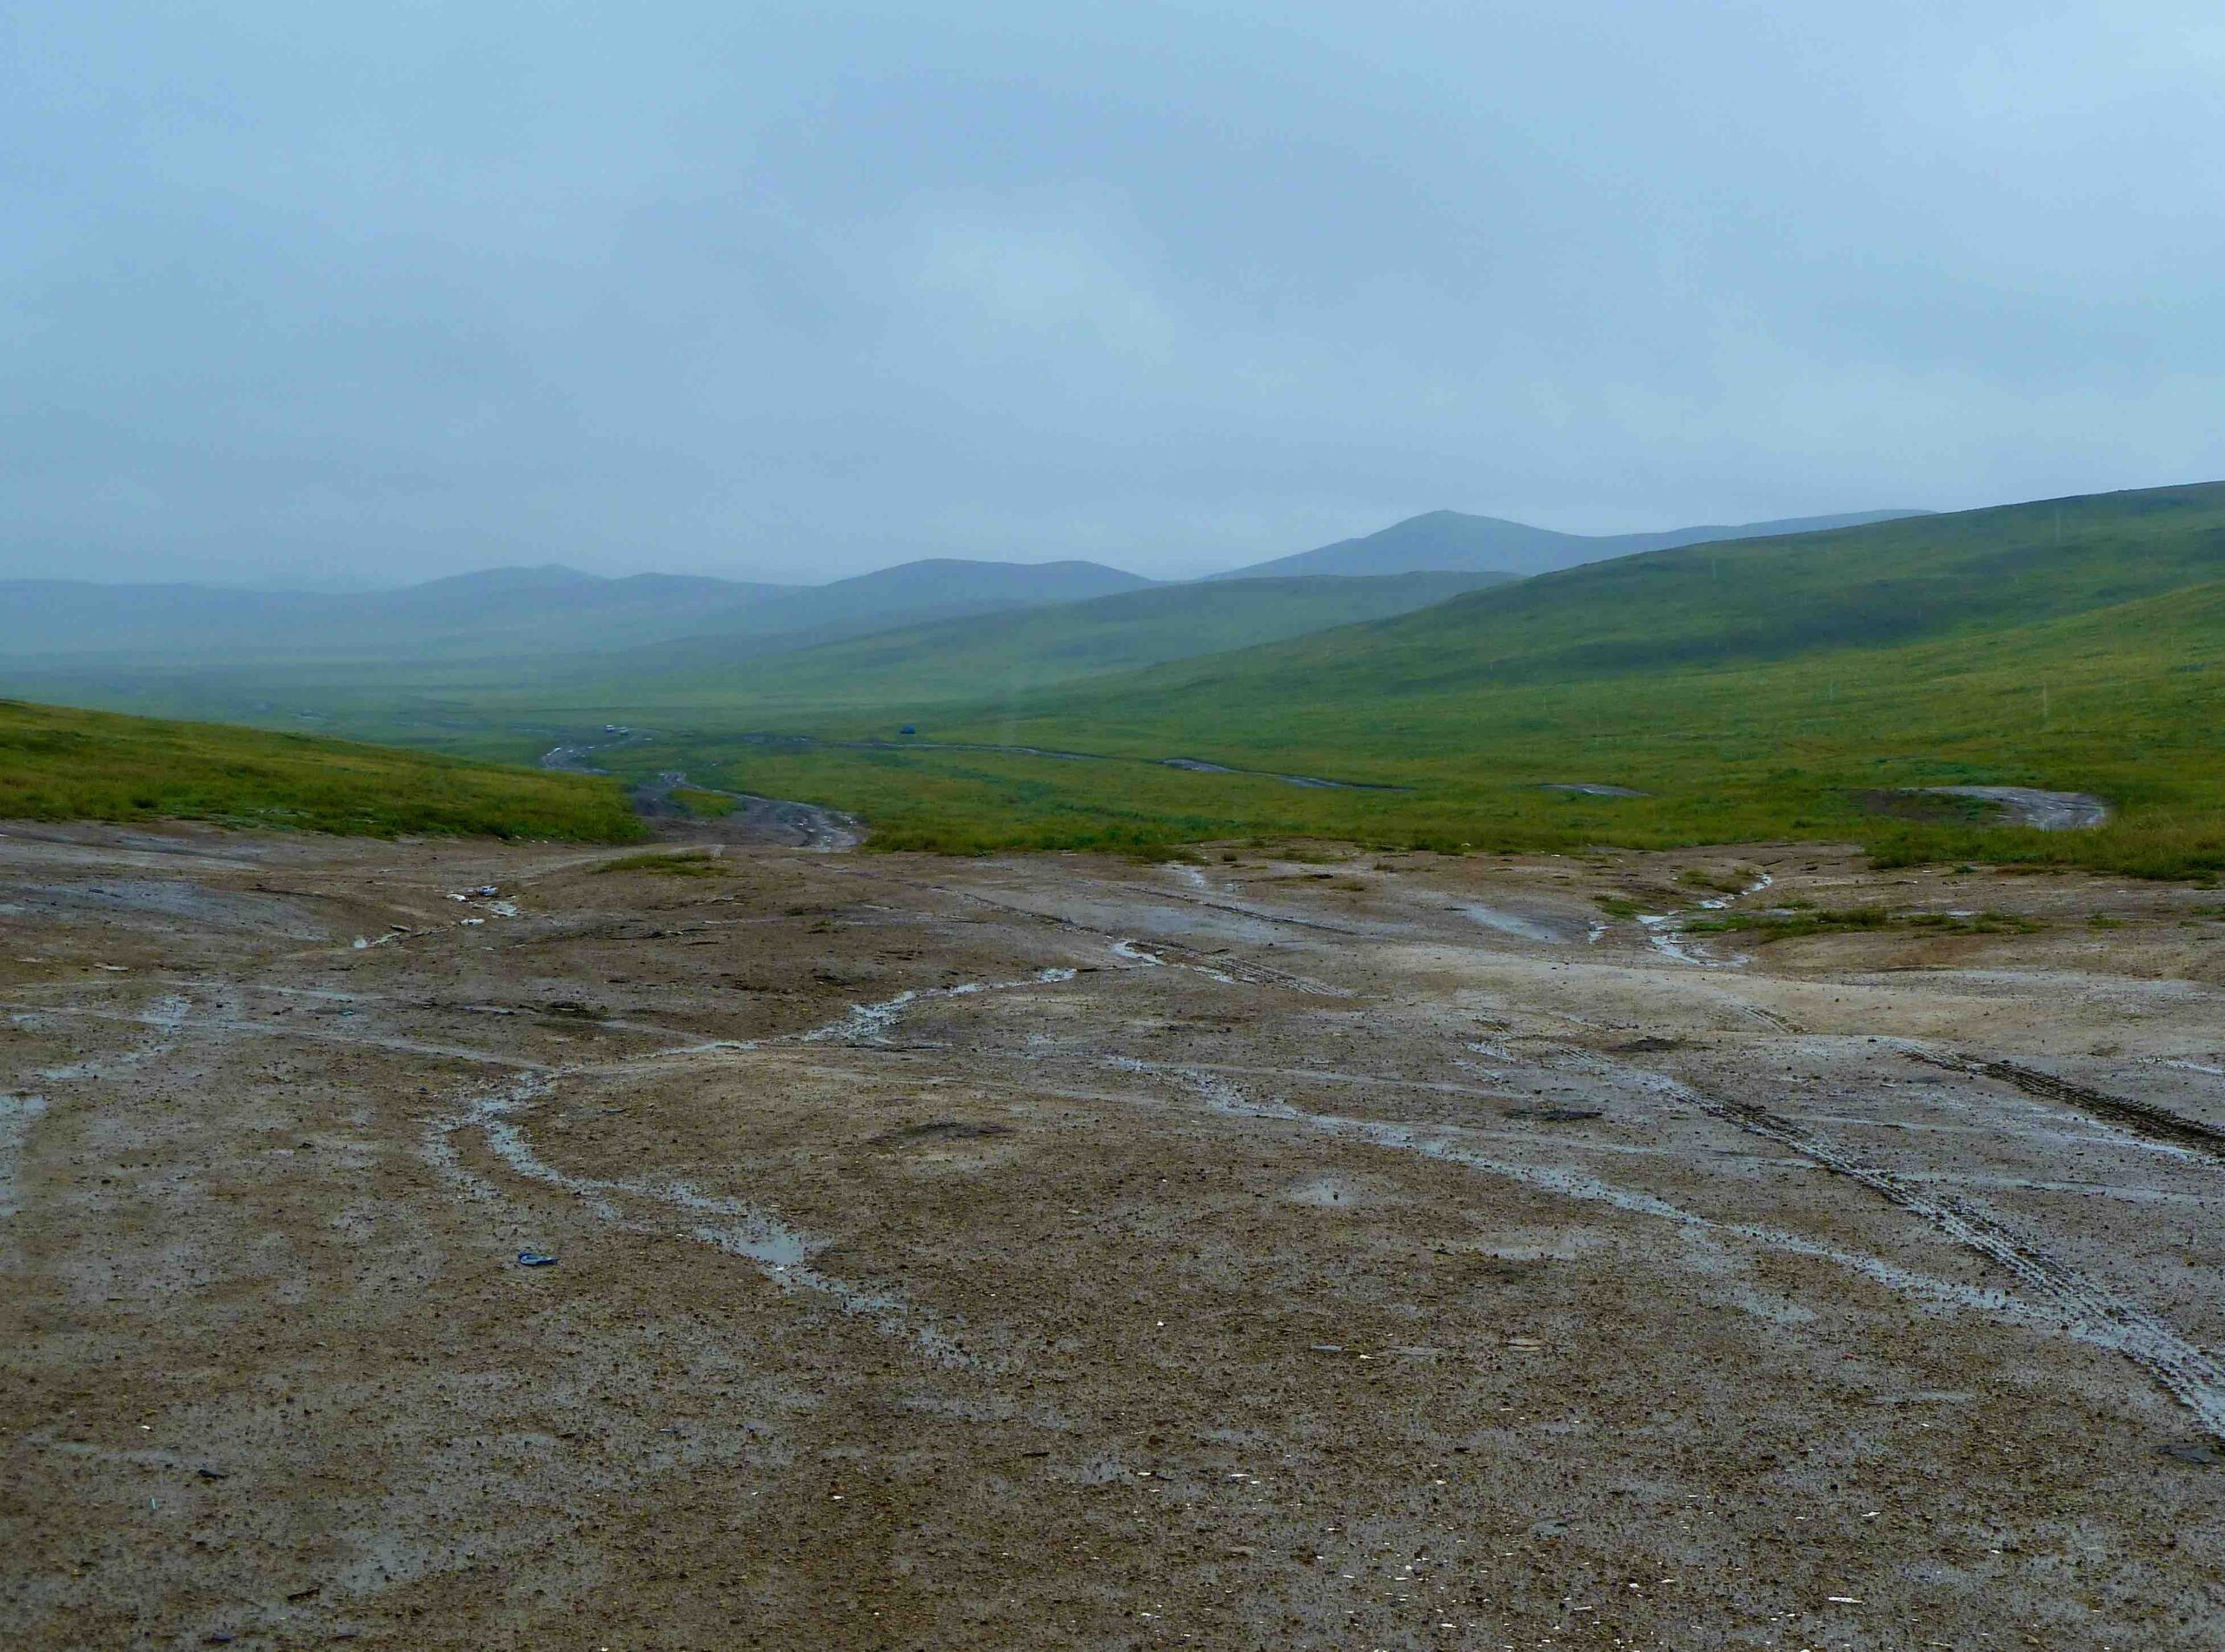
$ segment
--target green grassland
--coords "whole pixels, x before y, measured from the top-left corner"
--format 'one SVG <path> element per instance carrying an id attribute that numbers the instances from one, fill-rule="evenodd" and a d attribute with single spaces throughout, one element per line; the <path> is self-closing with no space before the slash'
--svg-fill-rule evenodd
<path id="1" fill-rule="evenodd" d="M 2225 871 L 2225 488 L 2208 486 L 2018 507 L 1771 541 L 1668 551 L 1547 576 L 1373 624 L 1106 680 L 923 727 L 923 736 L 1101 753 L 1112 760 L 1088 763 L 944 750 L 856 751 L 761 746 L 698 731 L 688 748 L 730 784 L 864 813 L 883 844 L 947 847 L 1138 846 L 1233 835 L 1318 835 L 1373 843 L 1522 849 L 1820 838 L 1864 842 L 1886 860 L 1944 857 L 2082 865 L 2162 877 Z M 1910 812 L 1892 806 L 1898 788 L 1970 783 L 2024 784 L 2102 793 L 2120 813 L 2101 830 L 2055 834 L 1996 825 L 1957 805 Z M 1311 790 L 1265 778 L 1183 773 L 1147 760 L 1175 756 L 1409 788 L 1399 792 Z M 1616 783 L 1649 795 L 1611 799 L 1544 790 L 1567 781 Z M 881 725 L 834 715 L 807 725 L 823 733 L 883 732 Z"/>
<path id="2" fill-rule="evenodd" d="M 1501 574 L 1444 573 L 1359 578 L 1298 577 L 1155 588 L 916 625 L 797 648 L 777 640 L 708 637 L 608 654 L 561 655 L 529 660 L 399 661 L 373 670 L 358 660 L 252 664 L 233 668 L 90 669 L 33 660 L 10 668 L 8 682 L 26 694 L 148 714 L 272 725 L 513 760 L 538 754 L 573 725 L 668 723 L 677 719 L 749 727 L 883 707 L 901 720 L 947 706 L 1012 701 L 1079 680 L 1276 640 L 1415 609 L 1512 579 Z"/>
<path id="3" fill-rule="evenodd" d="M 588 710 L 623 702 L 637 720 L 681 714 L 721 714 L 739 705 L 760 715 L 869 708 L 909 709 L 1021 700 L 1044 690 L 1080 680 L 1289 639 L 1341 626 L 1410 612 L 1512 579 L 1494 574 L 1426 573 L 1368 578 L 1318 577 L 1232 581 L 1121 593 L 1086 600 L 910 626 L 794 652 L 736 658 L 707 640 L 623 659 L 623 669 L 575 692 L 573 702 Z"/>
<path id="4" fill-rule="evenodd" d="M 616 784 L 609 780 L 464 762 L 445 757 L 227 726 L 175 722 L 0 700 L 0 819 L 130 820 L 183 818 L 364 835 L 483 834 L 504 838 L 630 842 L 645 835 Z"/>
<path id="5" fill-rule="evenodd" d="M 1243 593 L 1241 613 L 1212 606 L 1238 584 L 1155 590 L 890 633 L 710 669 L 677 650 L 668 669 L 614 678 L 608 658 L 456 672 L 369 693 L 328 680 L 325 713 L 349 733 L 487 757 L 523 758 L 617 720 L 657 735 L 602 759 L 627 775 L 684 767 L 693 783 L 822 803 L 863 814 L 880 848 L 1113 847 L 1149 853 L 1207 839 L 1316 837 L 1385 846 L 1558 850 L 1810 839 L 1863 842 L 1880 859 L 2021 861 L 2199 879 L 2225 871 L 2225 484 L 2079 498 L 1645 554 L 1459 595 L 1391 616 L 1205 654 L 1199 647 L 1324 621 L 1323 593 Z M 2004 783 L 2101 793 L 2118 812 L 2101 830 L 2049 834 L 1999 824 L 1980 805 L 1910 795 L 1910 787 Z M 1602 798 L 1547 789 L 1568 782 L 1616 784 L 1645 795 Z M 1273 774 L 1318 776 L 1389 789 L 1299 787 Z M 1166 766 L 1174 757 L 1272 773 L 1212 773 Z M 1023 746 L 1093 755 L 1085 761 L 966 746 Z M 282 720 L 299 678 L 252 714 Z"/>

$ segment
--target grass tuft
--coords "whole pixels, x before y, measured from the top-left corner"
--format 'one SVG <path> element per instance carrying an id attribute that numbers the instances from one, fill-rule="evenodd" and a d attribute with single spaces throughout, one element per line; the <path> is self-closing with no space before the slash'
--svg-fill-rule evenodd
<path id="1" fill-rule="evenodd" d="M 687 851 L 677 853 L 645 853 L 619 858 L 594 867 L 595 874 L 636 872 L 663 876 L 696 878 L 718 876 L 727 870 L 716 858 L 703 851 Z"/>

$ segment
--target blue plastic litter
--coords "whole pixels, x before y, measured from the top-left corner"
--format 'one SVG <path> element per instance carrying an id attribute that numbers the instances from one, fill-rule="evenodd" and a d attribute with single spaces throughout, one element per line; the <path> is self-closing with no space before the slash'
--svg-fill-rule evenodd
<path id="1" fill-rule="evenodd" d="M 528 1267 L 540 1267 L 555 1265 L 557 1261 L 555 1257 L 528 1251 L 521 1251 L 516 1257 L 519 1265 Z"/>

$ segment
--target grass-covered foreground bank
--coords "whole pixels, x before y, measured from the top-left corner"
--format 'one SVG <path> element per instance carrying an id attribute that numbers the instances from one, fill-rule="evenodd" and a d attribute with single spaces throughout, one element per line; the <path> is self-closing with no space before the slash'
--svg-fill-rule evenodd
<path id="1" fill-rule="evenodd" d="M 362 835 L 437 834 L 626 842 L 645 835 L 617 784 L 607 780 L 473 763 L 440 756 L 216 725 L 175 722 L 0 700 L 0 819 L 130 820 L 181 818 Z"/>

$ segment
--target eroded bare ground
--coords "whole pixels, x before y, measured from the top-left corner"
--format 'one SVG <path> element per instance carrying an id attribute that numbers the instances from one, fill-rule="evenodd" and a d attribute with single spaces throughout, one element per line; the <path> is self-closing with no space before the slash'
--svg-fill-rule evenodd
<path id="1" fill-rule="evenodd" d="M 0 1636 L 20 1647 L 2207 1647 L 2219 1643 L 2225 1164 L 2202 1132 L 2225 1125 L 2225 932 L 2212 894 L 2066 877 L 1864 872 L 1847 853 L 1802 846 L 1592 861 L 1394 859 L 1150 868 L 1074 856 L 966 862 L 727 847 L 716 877 L 597 874 L 581 849 L 363 844 L 202 831 L 7 828 L 0 841 L 0 1192 L 6 1550 Z M 2036 932 L 1885 930 L 1774 942 L 1684 932 L 1688 872 L 1765 901 L 2022 913 Z M 1601 893 L 1664 921 L 1605 919 Z"/>

